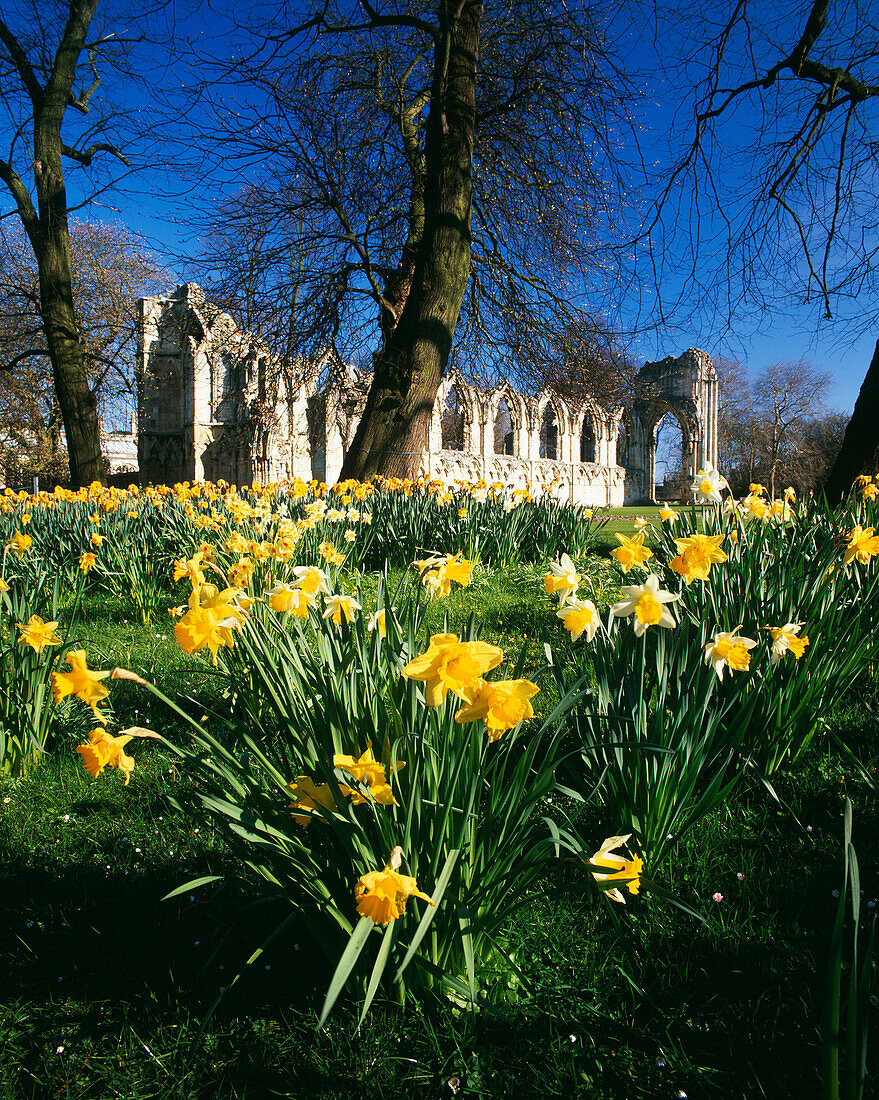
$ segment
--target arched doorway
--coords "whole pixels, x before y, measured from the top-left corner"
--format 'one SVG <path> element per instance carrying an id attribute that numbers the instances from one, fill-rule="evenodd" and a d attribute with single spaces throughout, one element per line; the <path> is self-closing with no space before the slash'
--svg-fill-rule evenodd
<path id="1" fill-rule="evenodd" d="M 688 496 L 689 476 L 686 451 L 686 437 L 682 424 L 673 412 L 667 411 L 656 423 L 653 430 L 654 464 L 654 494 L 656 500 L 685 500 Z"/>

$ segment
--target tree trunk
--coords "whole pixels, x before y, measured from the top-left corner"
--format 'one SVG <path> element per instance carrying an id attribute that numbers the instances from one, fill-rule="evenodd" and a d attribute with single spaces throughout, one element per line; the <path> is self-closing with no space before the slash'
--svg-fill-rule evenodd
<path id="1" fill-rule="evenodd" d="M 875 474 L 879 468 L 879 340 L 877 342 L 873 357 L 861 388 L 850 420 L 846 429 L 841 449 L 834 465 L 825 480 L 823 488 L 828 499 L 832 502 L 839 500 L 850 490 L 856 477 L 862 474 Z"/>
<path id="2" fill-rule="evenodd" d="M 375 371 L 364 412 L 339 477 L 364 479 L 374 475 L 415 477 L 427 441 L 436 395 L 447 363 L 462 300 L 470 277 L 470 238 L 473 144 L 475 121 L 476 72 L 482 0 L 464 0 L 459 15 L 449 22 L 444 2 L 440 4 L 440 31 L 437 39 L 425 151 L 425 223 L 409 291 L 399 318 L 375 362 Z"/>

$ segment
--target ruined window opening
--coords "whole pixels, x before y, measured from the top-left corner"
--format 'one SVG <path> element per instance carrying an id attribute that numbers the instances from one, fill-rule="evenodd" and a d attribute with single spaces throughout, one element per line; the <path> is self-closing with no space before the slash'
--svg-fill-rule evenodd
<path id="1" fill-rule="evenodd" d="M 586 463 L 592 463 L 596 462 L 596 436 L 591 419 L 588 415 L 584 420 L 581 436 L 580 461 Z"/>
<path id="2" fill-rule="evenodd" d="M 627 467 L 629 460 L 629 434 L 627 425 L 625 419 L 621 419 L 618 426 L 616 448 L 616 464 L 623 467 Z"/>
<path id="3" fill-rule="evenodd" d="M 464 451 L 464 430 L 465 426 L 463 402 L 457 387 L 453 386 L 448 393 L 441 419 L 442 449 Z"/>
<path id="4" fill-rule="evenodd" d="M 514 434 L 512 418 L 510 408 L 505 399 L 501 398 L 499 403 L 498 410 L 494 425 L 494 453 L 511 456 L 515 455 L 514 442 Z"/>
<path id="5" fill-rule="evenodd" d="M 540 438 L 539 457 L 551 460 L 558 460 L 558 420 L 555 410 L 551 405 L 547 405 L 544 411 L 540 431 Z"/>

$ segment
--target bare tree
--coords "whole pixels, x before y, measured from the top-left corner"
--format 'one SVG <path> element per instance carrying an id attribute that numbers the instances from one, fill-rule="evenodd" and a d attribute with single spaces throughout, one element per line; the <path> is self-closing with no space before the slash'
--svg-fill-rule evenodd
<path id="1" fill-rule="evenodd" d="M 94 25 L 98 0 L 8 0 L 0 20 L 0 177 L 12 201 L 11 209 L 0 211 L 0 217 L 17 214 L 34 254 L 38 273 L 40 322 L 52 367 L 54 392 L 62 418 L 70 459 L 71 477 L 78 485 L 105 478 L 99 438 L 97 396 L 90 382 L 85 340 L 73 292 L 68 216 L 71 210 L 90 201 L 131 171 L 133 164 L 118 137 L 125 117 L 141 142 L 146 134 L 142 100 L 122 113 L 109 104 L 102 84 L 109 70 L 132 81 L 139 78 L 131 50 L 144 36 L 142 23 L 162 8 L 161 0 L 134 13 L 129 6 L 116 12 L 122 26 Z M 64 168 L 76 170 L 85 190 L 78 190 L 74 199 L 69 195 Z M 139 26 L 135 36 L 123 30 L 133 19 Z M 120 169 L 112 178 L 108 172 L 110 163 Z"/>
<path id="2" fill-rule="evenodd" d="M 751 316 L 793 296 L 815 302 L 824 318 L 838 317 L 855 331 L 876 325 L 876 298 L 879 252 L 875 243 L 875 212 L 878 198 L 875 165 L 875 133 L 879 103 L 879 34 L 869 6 L 834 0 L 796 0 L 788 5 L 772 5 L 763 0 L 731 0 L 720 9 L 674 8 L 675 30 L 685 52 L 683 82 L 696 90 L 692 102 L 683 95 L 684 151 L 671 173 L 645 235 L 660 286 L 673 256 L 676 278 L 680 273 L 682 232 L 690 261 L 683 297 L 713 312 L 723 302 L 730 317 L 746 308 Z M 827 488 L 842 492 L 863 466 L 874 461 L 879 437 L 879 355 L 870 382 L 861 392 L 836 472 L 830 478 Z M 702 77 L 693 84 L 693 73 L 701 67 Z"/>
<path id="3" fill-rule="evenodd" d="M 120 227 L 71 220 L 69 224 L 72 290 L 90 389 L 96 396 L 100 415 L 105 422 L 125 423 L 136 407 L 137 392 L 134 368 L 137 298 L 162 293 L 170 286 L 170 278 L 134 235 Z M 0 224 L 0 371 L 23 376 L 7 386 L 7 393 L 28 393 L 35 376 L 41 379 L 35 393 L 48 395 L 60 445 L 61 422 L 46 338 L 41 319 L 39 274 L 33 253 L 23 232 L 17 226 Z"/>
<path id="4" fill-rule="evenodd" d="M 514 5 L 476 0 L 392 4 L 324 4 L 305 25 L 306 39 L 263 27 L 253 51 L 227 71 L 225 87 L 241 87 L 233 107 L 214 104 L 220 124 L 210 140 L 226 159 L 247 165 L 267 225 L 302 224 L 305 263 L 296 269 L 302 345 L 337 347 L 341 356 L 372 350 L 373 386 L 342 475 L 412 474 L 418 465 L 439 384 L 454 346 L 458 365 L 479 363 L 483 373 L 510 359 L 510 349 L 526 345 L 536 331 L 560 331 L 576 299 L 584 294 L 584 274 L 594 277 L 608 265 L 610 248 L 602 231 L 616 206 L 613 118 L 625 125 L 626 79 L 613 65 L 594 7 L 557 0 L 526 0 Z"/>

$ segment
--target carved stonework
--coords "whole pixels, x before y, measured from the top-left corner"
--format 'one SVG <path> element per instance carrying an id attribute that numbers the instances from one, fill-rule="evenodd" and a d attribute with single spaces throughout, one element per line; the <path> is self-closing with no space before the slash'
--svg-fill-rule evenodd
<path id="1" fill-rule="evenodd" d="M 142 482 L 225 480 L 236 485 L 298 477 L 334 482 L 363 412 L 370 378 L 326 355 L 316 362 L 280 363 L 256 337 L 239 332 L 230 316 L 213 307 L 195 284 L 185 284 L 169 297 L 139 301 L 138 328 L 139 425 L 138 454 Z M 586 394 L 577 409 L 551 394 L 522 395 L 505 383 L 485 393 L 451 374 L 439 388 L 420 474 L 446 483 L 484 481 L 534 491 L 552 483 L 557 497 L 593 507 L 645 502 L 652 497 L 655 466 L 655 426 L 669 412 L 681 423 L 684 461 L 692 471 L 717 464 L 717 378 L 708 355 L 692 348 L 681 356 L 648 364 L 639 372 L 640 396 L 624 412 L 605 410 Z"/>

